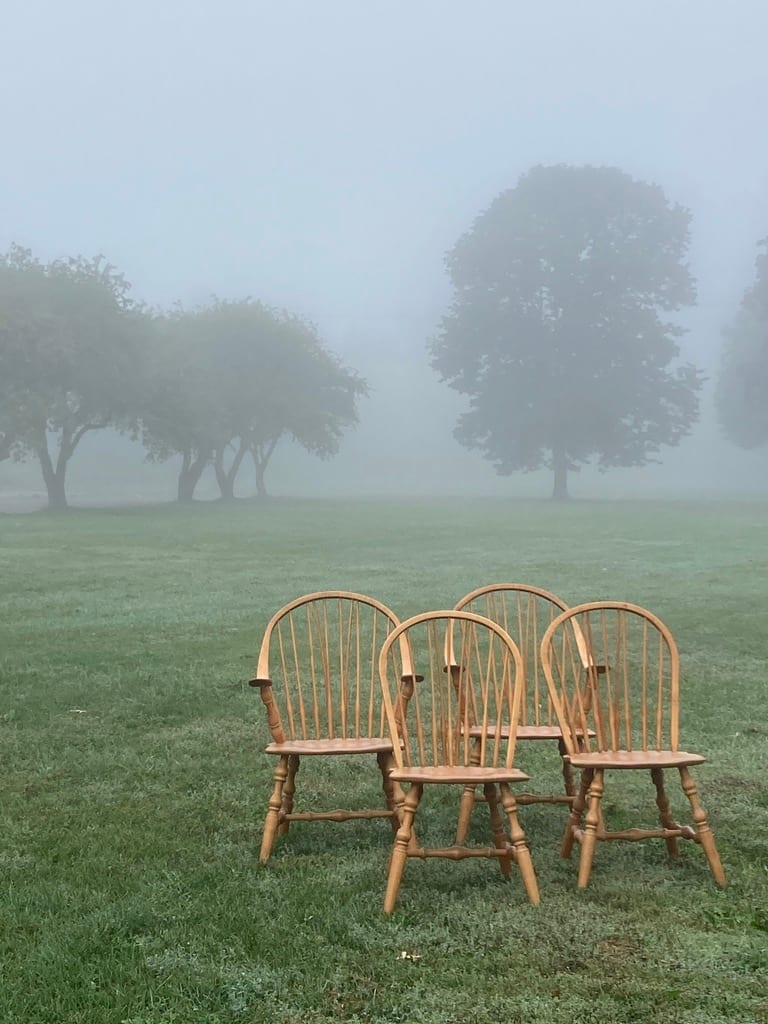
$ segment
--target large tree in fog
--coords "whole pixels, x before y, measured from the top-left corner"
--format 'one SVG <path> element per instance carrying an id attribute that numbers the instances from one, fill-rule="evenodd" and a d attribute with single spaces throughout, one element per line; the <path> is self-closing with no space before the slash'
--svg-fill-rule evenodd
<path id="1" fill-rule="evenodd" d="M 86 433 L 111 426 L 120 428 L 129 425 L 139 386 L 139 342 L 143 321 L 141 310 L 128 299 L 128 284 L 102 257 L 90 260 L 79 257 L 42 264 L 29 251 L 15 245 L 0 260 L 0 452 L 22 457 L 32 454 L 38 458 L 52 509 L 66 507 L 66 472 L 73 454 Z"/>
<path id="2" fill-rule="evenodd" d="M 432 365 L 452 388 L 469 397 L 469 410 L 461 415 L 454 435 L 463 445 L 480 451 L 501 474 L 550 467 L 554 474 L 554 498 L 567 498 L 567 473 L 592 460 L 601 468 L 645 465 L 663 445 L 676 445 L 697 419 L 701 377 L 694 365 L 678 363 L 680 327 L 663 316 L 695 302 L 695 287 L 686 262 L 690 217 L 688 210 L 668 202 L 660 187 L 636 181 L 616 168 L 538 165 L 522 177 L 515 188 L 500 194 L 445 257 L 455 296 L 430 349 Z"/>
<path id="3" fill-rule="evenodd" d="M 289 436 L 318 457 L 335 455 L 344 430 L 357 421 L 357 399 L 367 392 L 365 382 L 324 346 L 313 327 L 297 317 L 273 310 L 256 301 L 216 301 L 207 307 L 191 311 L 180 310 L 158 320 L 153 375 L 154 382 L 143 417 L 144 439 L 151 458 L 164 459 L 176 453 L 182 456 L 178 492 L 179 501 L 191 500 L 205 466 L 213 465 L 222 498 L 233 499 L 237 477 L 246 457 L 253 461 L 257 493 L 266 495 L 265 472 L 280 437 Z"/>
<path id="4" fill-rule="evenodd" d="M 754 283 L 746 290 L 734 321 L 725 331 L 725 341 L 716 395 L 719 418 L 726 436 L 738 446 L 748 449 L 768 444 L 768 238 L 759 243 L 761 249 L 756 260 L 756 275 Z"/>

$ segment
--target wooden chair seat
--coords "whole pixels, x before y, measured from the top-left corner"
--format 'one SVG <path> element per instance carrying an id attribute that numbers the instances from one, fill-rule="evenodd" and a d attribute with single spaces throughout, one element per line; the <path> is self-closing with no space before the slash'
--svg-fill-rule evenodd
<path id="1" fill-rule="evenodd" d="M 558 725 L 522 725 L 517 727 L 516 732 L 517 739 L 532 740 L 561 740 L 562 732 Z M 471 726 L 469 735 L 476 739 L 486 735 L 492 738 L 496 736 L 496 729 L 489 726 L 486 730 L 481 726 Z M 509 727 L 501 727 L 500 738 L 509 739 Z M 594 737 L 594 731 L 589 730 L 590 737 Z"/>
<path id="2" fill-rule="evenodd" d="M 514 769 L 474 766 L 416 766 L 396 768 L 391 771 L 390 778 L 394 781 L 414 783 L 471 784 L 478 786 L 490 783 L 513 783 L 530 781 L 530 777 L 518 769 Z"/>
<path id="3" fill-rule="evenodd" d="M 641 769 L 670 768 L 703 764 L 707 760 L 703 756 L 683 751 L 669 751 L 616 750 L 608 751 L 580 752 L 567 757 L 573 767 L 581 769 Z"/>
<path id="4" fill-rule="evenodd" d="M 266 746 L 265 751 L 270 754 L 307 756 L 316 755 L 373 754 L 392 752 L 392 743 L 389 738 L 377 737 L 360 737 L 358 738 L 349 738 L 290 740 L 280 743 L 271 743 Z"/>

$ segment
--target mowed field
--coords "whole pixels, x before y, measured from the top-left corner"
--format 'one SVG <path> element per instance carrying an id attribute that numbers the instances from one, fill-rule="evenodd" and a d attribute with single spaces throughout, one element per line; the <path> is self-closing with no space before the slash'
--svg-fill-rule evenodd
<path id="1" fill-rule="evenodd" d="M 768 505 L 470 501 L 446 500 L 414 503 L 280 502 L 0 516 L 0 1020 L 28 1024 L 182 1024 L 346 1022 L 452 1024 L 583 1022 L 765 1022 L 768 1014 Z M 573 603 L 603 598 L 635 601 L 655 611 L 674 630 L 682 655 L 682 745 L 709 758 L 695 773 L 730 882 L 723 892 L 714 886 L 700 847 L 683 842 L 678 863 L 667 863 L 663 841 L 599 844 L 589 890 L 576 891 L 576 862 L 558 858 L 564 810 L 541 804 L 521 809 L 543 897 L 540 907 L 528 906 L 518 877 L 505 884 L 492 860 L 409 862 L 396 913 L 385 919 L 381 910 L 391 833 L 387 821 L 294 824 L 266 868 L 258 864 L 259 840 L 274 764 L 262 751 L 268 737 L 258 692 L 248 687 L 264 625 L 274 609 L 303 592 L 333 587 L 368 592 L 402 616 L 451 605 L 474 586 L 493 581 L 535 582 Z M 372 806 L 380 801 L 380 780 L 372 761 L 305 762 L 300 773 L 296 804 Z M 609 824 L 620 827 L 656 821 L 651 781 L 616 773 L 608 778 L 604 803 Z M 455 821 L 458 793 L 427 793 L 419 817 L 420 835 L 447 840 Z M 549 747 L 519 750 L 535 787 L 558 788 L 559 768 Z M 482 804 L 472 820 L 477 842 L 487 842 Z M 684 815 L 688 805 L 671 775 L 672 808 Z"/>

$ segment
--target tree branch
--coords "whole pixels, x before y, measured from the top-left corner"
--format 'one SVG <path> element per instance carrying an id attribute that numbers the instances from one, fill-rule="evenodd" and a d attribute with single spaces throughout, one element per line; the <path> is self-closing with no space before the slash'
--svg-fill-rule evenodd
<path id="1" fill-rule="evenodd" d="M 72 454 L 85 433 L 93 430 L 104 429 L 109 425 L 109 419 L 102 419 L 101 421 L 93 423 L 88 423 L 79 428 L 72 437 L 70 441 L 69 450 L 70 455 Z"/>

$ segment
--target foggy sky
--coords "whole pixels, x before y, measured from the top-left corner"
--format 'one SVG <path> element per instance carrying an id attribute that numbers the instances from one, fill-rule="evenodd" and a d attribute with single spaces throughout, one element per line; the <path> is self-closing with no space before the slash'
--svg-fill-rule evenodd
<path id="1" fill-rule="evenodd" d="M 686 316 L 685 355 L 714 372 L 722 328 L 752 277 L 756 241 L 768 234 L 768 136 L 764 128 L 768 94 L 768 6 L 764 0 L 649 0 L 633 5 L 610 0 L 545 0 L 534 5 L 510 0 L 269 0 L 138 0 L 110 3 L 92 0 L 7 0 L 2 19 L 4 87 L 0 93 L 4 154 L 0 167 L 0 246 L 17 240 L 45 259 L 71 253 L 104 254 L 126 274 L 139 298 L 164 304 L 248 295 L 300 312 L 317 322 L 330 345 L 350 358 L 363 345 L 397 346 L 424 367 L 424 342 L 449 298 L 442 256 L 480 211 L 534 163 L 608 163 L 663 187 L 669 198 L 694 210 L 691 267 L 698 280 L 699 308 Z"/>

